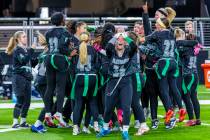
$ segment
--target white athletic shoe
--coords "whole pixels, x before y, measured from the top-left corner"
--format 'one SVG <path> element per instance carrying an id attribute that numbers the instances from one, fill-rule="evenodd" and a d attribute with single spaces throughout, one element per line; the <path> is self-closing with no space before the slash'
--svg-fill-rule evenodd
<path id="1" fill-rule="evenodd" d="M 66 127 L 67 125 L 65 121 L 64 122 L 63 117 L 61 113 L 57 112 L 53 115 L 54 119 L 56 119 L 58 121 L 60 126 L 62 127 Z"/>
<path id="2" fill-rule="evenodd" d="M 98 133 L 100 132 L 100 129 L 97 121 L 95 121 L 94 124 L 94 131 Z"/>
<path id="3" fill-rule="evenodd" d="M 113 132 L 121 131 L 120 128 L 121 127 L 115 126 L 110 130 Z"/>
<path id="4" fill-rule="evenodd" d="M 73 113 L 72 111 L 70 118 L 73 123 Z"/>
<path id="5" fill-rule="evenodd" d="M 136 121 L 135 119 L 134 128 L 138 129 L 140 127 L 140 123 L 137 119 Z"/>
<path id="6" fill-rule="evenodd" d="M 146 125 L 141 125 L 136 134 L 135 135 L 139 136 L 144 134 L 150 130 L 148 126 Z"/>
<path id="7" fill-rule="evenodd" d="M 91 134 L 91 131 L 89 130 L 90 129 L 84 126 L 82 130 L 83 133 L 87 134 Z"/>
<path id="8" fill-rule="evenodd" d="M 75 126 L 74 124 L 73 129 L 72 135 L 75 136 L 81 133 L 80 132 L 80 131 L 78 126 L 76 124 Z"/>

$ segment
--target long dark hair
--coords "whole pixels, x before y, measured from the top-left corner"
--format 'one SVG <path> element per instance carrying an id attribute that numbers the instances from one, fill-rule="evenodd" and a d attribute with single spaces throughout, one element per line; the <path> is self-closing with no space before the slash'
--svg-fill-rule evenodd
<path id="1" fill-rule="evenodd" d="M 104 50 L 109 40 L 114 36 L 115 32 L 115 28 L 114 24 L 110 23 L 106 23 L 103 28 L 102 35 L 101 45 Z"/>

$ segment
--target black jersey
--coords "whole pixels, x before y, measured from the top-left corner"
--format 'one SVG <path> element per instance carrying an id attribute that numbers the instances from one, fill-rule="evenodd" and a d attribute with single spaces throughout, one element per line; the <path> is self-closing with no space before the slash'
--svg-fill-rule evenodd
<path id="1" fill-rule="evenodd" d="M 180 41 L 176 41 L 176 45 L 179 53 L 181 65 L 182 66 L 182 70 L 183 74 L 186 74 L 197 73 L 197 58 L 194 54 L 194 46 L 199 42 L 195 40 L 178 40 Z"/>
<path id="2" fill-rule="evenodd" d="M 46 41 L 48 45 L 48 53 L 50 54 L 54 54 L 69 55 L 70 53 L 70 47 L 68 46 L 72 45 L 69 43 L 72 42 L 73 36 L 73 35 L 68 32 L 64 27 L 55 27 L 47 31 L 45 37 L 46 35 Z"/>
<path id="3" fill-rule="evenodd" d="M 143 13 L 142 16 L 143 20 L 143 24 L 145 35 L 146 36 L 152 33 L 152 30 L 151 25 L 149 20 L 149 16 L 148 13 Z"/>
<path id="4" fill-rule="evenodd" d="M 139 52 L 135 53 L 134 55 L 131 59 L 131 66 L 134 72 L 136 73 L 137 72 L 141 72 L 142 71 L 141 67 L 140 54 Z"/>
<path id="5" fill-rule="evenodd" d="M 109 67 L 108 74 L 112 77 L 119 77 L 128 76 L 134 73 L 135 73 L 135 71 L 132 67 L 132 62 L 130 60 L 134 55 L 137 49 L 137 47 L 133 41 L 127 46 L 125 46 L 125 50 L 122 56 L 123 57 L 119 57 L 116 52 L 115 49 L 114 43 L 112 43 L 116 41 L 116 38 L 113 37 L 109 42 L 106 49 L 107 56 L 109 60 Z"/>
<path id="6" fill-rule="evenodd" d="M 18 74 L 23 76 L 29 80 L 32 80 L 32 76 L 31 71 L 30 62 L 32 58 L 32 55 L 34 51 L 32 48 L 28 49 L 23 49 L 22 47 L 18 46 L 14 49 L 13 56 L 13 72 L 14 74 Z"/>
<path id="7" fill-rule="evenodd" d="M 163 53 L 162 54 L 161 58 L 168 58 L 175 59 L 176 57 L 176 48 L 175 39 L 173 34 L 170 30 L 166 29 L 165 29 L 161 31 L 156 31 L 154 32 L 150 35 L 146 37 L 146 40 L 157 39 L 158 39 L 160 43 L 159 44 L 159 48 L 160 46 L 159 50 Z"/>
<path id="8" fill-rule="evenodd" d="M 159 47 L 160 43 L 158 39 L 152 39 L 145 41 L 141 46 L 140 44 L 139 49 L 141 53 L 146 55 L 146 58 L 145 63 L 146 69 L 153 69 L 153 66 L 158 60 L 162 55 L 162 53 L 160 49 L 162 47 Z"/>
<path id="9" fill-rule="evenodd" d="M 100 69 L 100 73 L 104 74 L 102 75 L 107 75 L 108 73 L 109 65 L 109 61 L 108 57 L 100 53 L 99 52 L 99 57 Z M 109 41 L 113 38 L 114 34 L 113 33 L 109 33 L 107 34 L 106 34 L 101 42 L 101 46 L 103 50 L 104 49 L 105 50 Z"/>
<path id="10" fill-rule="evenodd" d="M 81 73 L 89 74 L 93 73 L 95 74 L 97 72 L 98 68 L 98 58 L 97 54 L 95 50 L 92 46 L 88 45 L 87 46 L 87 54 L 88 52 L 87 64 L 83 65 L 84 64 L 81 64 L 79 57 L 80 56 L 75 56 L 76 65 L 74 66 L 75 68 L 75 72 L 76 74 Z"/>

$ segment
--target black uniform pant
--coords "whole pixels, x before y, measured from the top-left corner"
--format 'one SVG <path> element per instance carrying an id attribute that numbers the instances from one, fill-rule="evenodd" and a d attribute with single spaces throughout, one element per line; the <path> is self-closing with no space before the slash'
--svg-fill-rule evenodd
<path id="1" fill-rule="evenodd" d="M 17 98 L 17 101 L 14 108 L 13 115 L 14 118 L 19 118 L 20 115 L 22 118 L 26 118 L 27 116 L 28 111 L 30 106 L 31 100 L 31 81 L 27 80 L 26 78 L 21 75 L 17 74 L 14 74 L 13 77 L 13 89 Z"/>
<path id="2" fill-rule="evenodd" d="M 166 105 L 166 110 L 173 109 L 173 105 L 171 99 L 169 95 L 169 87 L 177 104 L 179 108 L 183 108 L 182 104 L 181 95 L 177 87 L 176 80 L 178 76 L 178 69 L 176 61 L 172 59 L 162 59 L 158 61 L 156 68 L 156 72 L 159 79 L 159 83 L 161 95 L 163 100 Z"/>
<path id="3" fill-rule="evenodd" d="M 58 69 L 56 69 L 52 66 L 51 61 L 51 57 L 49 56 L 47 56 L 46 61 L 46 69 L 47 87 L 46 92 L 44 97 L 44 101 L 46 112 L 48 113 L 52 111 L 51 108 L 52 103 L 53 105 L 53 98 L 54 94 L 56 94 L 57 102 L 57 112 L 58 112 L 62 113 L 63 105 L 64 101 L 65 91 L 67 76 L 67 71 L 65 70 L 68 66 L 68 65 L 64 57 L 62 56 L 55 56 L 54 60 L 56 65 Z"/>
<path id="4" fill-rule="evenodd" d="M 162 101 L 165 108 L 166 108 L 164 100 L 163 101 L 160 93 L 159 84 L 159 83 L 158 79 L 157 74 L 156 74 L 154 69 L 146 69 L 145 74 L 146 72 L 147 78 L 145 85 L 145 88 L 144 86 L 143 91 L 144 93 L 149 95 L 150 103 L 151 116 L 152 120 L 158 119 L 157 118 L 158 102 L 158 95 Z"/>
<path id="5" fill-rule="evenodd" d="M 145 118 L 142 106 L 141 107 L 140 101 L 142 90 L 142 88 L 145 84 L 144 85 L 145 81 L 142 73 L 135 73 L 137 74 L 133 74 L 132 77 L 133 92 L 132 101 L 131 107 L 133 110 L 134 115 L 135 119 L 135 120 L 139 120 L 140 124 L 141 123 L 145 122 Z"/>
<path id="6" fill-rule="evenodd" d="M 186 105 L 186 108 L 188 113 L 189 119 L 193 119 L 194 118 L 193 115 L 193 111 L 195 114 L 196 119 L 200 119 L 200 106 L 197 96 L 197 92 L 198 78 L 198 74 L 196 73 L 192 73 L 190 74 L 184 74 L 183 77 L 182 85 L 183 97 L 185 98 L 183 98 Z"/>
<path id="7" fill-rule="evenodd" d="M 105 108 L 104 119 L 105 123 L 108 123 L 110 120 L 112 116 L 114 110 L 116 106 L 116 102 L 117 104 L 119 100 L 120 101 L 121 107 L 123 111 L 123 125 L 129 125 L 130 121 L 130 110 L 132 99 L 133 90 L 132 87 L 132 80 L 130 76 L 126 76 L 128 77 L 123 77 L 114 91 L 112 95 L 111 93 L 113 90 L 119 79 L 120 78 L 111 78 L 107 85 L 106 89 L 105 102 Z"/>
<path id="8" fill-rule="evenodd" d="M 89 125 L 91 116 L 93 116 L 93 120 L 96 121 L 98 120 L 98 109 L 97 100 L 97 96 L 93 96 L 95 88 L 96 82 L 96 75 L 90 75 L 88 79 L 88 86 L 87 95 L 84 96 L 85 84 L 84 75 L 79 75 L 76 80 L 75 87 L 75 102 L 73 114 L 73 121 L 74 125 L 76 125 L 80 126 L 82 116 L 85 109 L 86 107 L 86 112 L 85 125 L 87 127 Z"/>

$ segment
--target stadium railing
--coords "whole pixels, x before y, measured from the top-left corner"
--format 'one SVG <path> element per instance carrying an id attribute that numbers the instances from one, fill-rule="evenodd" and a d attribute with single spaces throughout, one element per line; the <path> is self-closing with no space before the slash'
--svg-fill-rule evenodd
<path id="1" fill-rule="evenodd" d="M 35 37 L 35 31 L 38 30 L 42 33 L 43 33 L 48 29 L 52 27 L 50 24 L 50 18 L 45 19 L 39 18 L 0 18 L 0 50 L 4 51 L 6 47 L 9 39 L 13 34 L 15 32 L 19 30 L 23 30 L 27 32 L 29 41 L 29 47 L 33 42 Z M 210 49 L 210 18 L 175 18 L 175 19 L 172 24 L 173 28 L 177 26 L 183 29 L 184 29 L 184 23 L 189 20 L 193 21 L 195 26 L 195 34 L 201 37 L 202 44 L 203 44 L 205 48 L 203 49 Z M 88 25 L 93 26 L 100 26 L 106 23 L 107 22 L 111 22 L 115 24 L 117 26 L 123 26 L 128 29 L 131 29 L 133 26 L 135 21 L 138 21 L 143 19 L 140 17 L 86 17 L 84 18 L 76 17 L 74 18 L 66 18 L 67 21 L 83 21 L 87 22 Z M 154 18 L 150 18 L 151 25 L 154 26 L 155 21 Z"/>
<path id="2" fill-rule="evenodd" d="M 39 18 L 0 18 L 0 54 L 4 59 L 4 63 L 5 65 L 9 64 L 10 65 L 12 61 L 11 62 L 11 57 L 7 56 L 4 52 L 10 38 L 15 32 L 19 30 L 23 30 L 27 33 L 28 37 L 28 43 L 29 47 L 36 39 L 37 41 L 36 31 L 38 31 L 44 34 L 46 30 L 52 27 L 50 23 L 50 18 L 45 19 Z M 195 26 L 195 34 L 200 37 L 201 37 L 202 44 L 204 45 L 204 48 L 198 58 L 198 66 L 203 63 L 205 59 L 210 58 L 210 18 L 175 18 L 175 19 L 172 24 L 173 28 L 177 26 L 183 29 L 184 29 L 185 22 L 189 20 L 193 21 Z M 138 21 L 143 19 L 140 17 L 87 17 L 83 18 L 77 17 L 75 18 L 66 18 L 67 21 L 82 21 L 86 22 L 89 26 L 95 26 L 93 27 L 103 26 L 106 22 L 110 22 L 115 23 L 116 27 L 121 26 L 125 27 L 126 31 L 128 28 L 128 30 L 133 28 L 134 22 Z M 200 67 L 198 67 L 199 75 L 200 79 L 200 83 L 203 83 L 203 73 Z M 155 24 L 155 19 L 150 17 L 150 21 L 153 28 Z M 42 51 L 43 48 L 40 46 L 35 50 L 38 52 Z M 8 72 L 4 75 L 9 77 L 11 76 Z"/>

